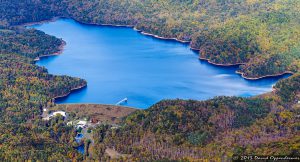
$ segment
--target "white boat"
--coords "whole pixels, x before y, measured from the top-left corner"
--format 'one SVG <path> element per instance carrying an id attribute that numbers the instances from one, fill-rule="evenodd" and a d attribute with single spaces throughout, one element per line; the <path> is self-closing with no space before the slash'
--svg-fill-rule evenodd
<path id="1" fill-rule="evenodd" d="M 127 103 L 128 99 L 129 98 L 125 98 L 120 101 L 116 103 L 116 105 L 120 105 L 124 103 Z"/>

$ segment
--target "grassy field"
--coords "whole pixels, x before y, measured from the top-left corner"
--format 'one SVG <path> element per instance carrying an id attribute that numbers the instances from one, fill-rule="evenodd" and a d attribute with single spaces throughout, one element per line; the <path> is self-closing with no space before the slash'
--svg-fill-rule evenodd
<path id="1" fill-rule="evenodd" d="M 55 111 L 59 110 L 64 111 L 70 114 L 69 116 L 75 119 L 81 119 L 85 118 L 89 119 L 93 121 L 112 124 L 116 124 L 120 122 L 122 118 L 130 114 L 135 111 L 136 111 L 136 109 L 127 107 L 110 105 L 94 104 L 59 104 L 49 109 L 51 111 Z"/>

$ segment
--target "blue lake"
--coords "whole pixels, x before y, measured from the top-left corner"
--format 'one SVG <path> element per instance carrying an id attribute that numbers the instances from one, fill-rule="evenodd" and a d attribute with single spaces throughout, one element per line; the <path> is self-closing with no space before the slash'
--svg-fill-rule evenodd
<path id="1" fill-rule="evenodd" d="M 74 92 L 67 97 L 57 100 L 57 103 L 94 103 L 115 104 L 124 98 L 128 98 L 127 106 L 142 108 L 146 108 L 163 99 L 174 99 L 178 98 L 203 100 L 222 95 L 231 96 L 242 96 L 246 97 L 260 94 L 271 91 L 272 85 L 282 78 L 287 76 L 269 78 L 252 81 L 244 79 L 239 75 L 234 73 L 237 67 L 223 67 L 211 65 L 205 61 L 199 60 L 197 52 L 190 50 L 188 45 L 174 41 L 157 39 L 150 36 L 145 36 L 130 28 L 121 27 L 99 26 L 82 24 L 69 19 L 58 19 L 60 20 L 39 25 L 30 26 L 32 27 L 41 30 L 48 34 L 53 35 L 66 41 L 67 45 L 61 55 L 42 58 L 37 64 L 46 67 L 50 73 L 60 75 L 66 75 L 83 78 L 87 80 L 88 84 L 86 88 Z"/>

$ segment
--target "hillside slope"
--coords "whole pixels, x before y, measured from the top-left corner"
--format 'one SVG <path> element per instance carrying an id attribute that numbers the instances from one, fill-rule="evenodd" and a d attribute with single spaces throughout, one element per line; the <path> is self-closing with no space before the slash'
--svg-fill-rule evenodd
<path id="1" fill-rule="evenodd" d="M 254 78 L 290 72 L 296 73 L 293 76 L 277 83 L 273 93 L 251 98 L 229 97 L 219 97 L 206 101 L 186 101 L 182 100 L 162 101 L 145 110 L 138 111 L 128 116 L 122 123 L 120 129 L 113 129 L 108 125 L 103 125 L 94 130 L 95 145 L 92 159 L 105 160 L 105 147 L 114 148 L 121 153 L 126 153 L 131 155 L 128 160 L 140 160 L 177 159 L 196 160 L 200 158 L 215 159 L 230 159 L 233 154 L 253 153 L 285 155 L 299 155 L 299 122 L 299 88 L 300 78 L 299 71 L 299 18 L 300 1 L 290 0 L 213 0 L 209 1 L 199 0 L 92 0 L 88 1 L 80 0 L 51 0 L 43 1 L 39 0 L 11 1 L 1 1 L 0 8 L 0 119 L 1 123 L 0 136 L 0 161 L 33 160 L 63 161 L 80 160 L 85 158 L 74 150 L 74 137 L 76 132 L 60 118 L 56 118 L 48 122 L 40 120 L 41 108 L 53 106 L 53 98 L 69 93 L 72 89 L 85 86 L 86 82 L 81 79 L 64 76 L 58 76 L 50 75 L 45 68 L 34 65 L 34 58 L 44 55 L 50 55 L 59 51 L 62 41 L 39 31 L 26 29 L 18 25 L 46 20 L 56 17 L 68 17 L 83 23 L 96 24 L 131 25 L 142 31 L 167 38 L 173 38 L 184 41 L 191 41 L 191 47 L 200 50 L 199 57 L 220 65 L 241 64 L 239 72 L 245 77 Z"/>
<path id="2" fill-rule="evenodd" d="M 300 156 L 300 120 L 299 116 L 300 112 L 300 104 L 297 102 L 300 98 L 300 92 L 298 87 L 300 86 L 300 76 L 296 75 L 280 82 L 276 86 L 276 91 L 262 96 L 251 98 L 227 97 L 218 97 L 207 101 L 177 100 L 170 100 L 162 101 L 145 110 L 138 111 L 128 116 L 123 122 L 122 126 L 118 130 L 107 127 L 100 127 L 96 129 L 95 139 L 96 143 L 96 155 L 105 154 L 98 148 L 115 148 L 119 153 L 132 155 L 123 160 L 132 160 L 143 161 L 169 159 L 172 160 L 188 160 L 193 161 L 201 159 L 207 159 L 210 161 L 231 161 L 232 155 L 289 155 Z M 98 156 L 94 159 L 101 160 L 105 160 L 105 157 L 101 158 Z"/>
<path id="3" fill-rule="evenodd" d="M 70 159 L 82 159 L 82 156 L 78 153 L 72 147 L 74 132 L 72 128 L 65 125 L 62 119 L 54 120 L 50 123 L 42 121 L 40 115 L 43 108 L 53 106 L 53 98 L 67 94 L 73 89 L 84 86 L 88 83 L 80 78 L 74 78 L 66 76 L 56 76 L 48 74 L 47 70 L 34 64 L 34 58 L 44 55 L 48 55 L 60 51 L 59 46 L 63 43 L 61 40 L 36 30 L 17 30 L 0 30 L 0 122 L 0 161 L 21 161 L 30 159 L 33 160 L 42 159 L 50 161 L 62 160 L 66 161 Z"/>
<path id="4" fill-rule="evenodd" d="M 1 7 L 2 11 L 0 25 L 5 26 L 10 26 L 35 21 L 47 20 L 59 16 L 72 18 L 82 23 L 95 24 L 129 25 L 148 33 L 167 38 L 173 38 L 179 40 L 191 42 L 191 47 L 199 50 L 199 57 L 215 64 L 224 65 L 241 64 L 239 71 L 245 78 L 253 79 L 273 75 L 279 75 L 285 73 L 294 73 L 299 70 L 300 26 L 299 20 L 300 14 L 300 2 L 292 0 L 240 0 L 234 1 L 226 0 L 222 1 L 214 0 L 209 1 L 197 0 L 190 0 L 186 1 L 176 0 L 149 0 L 145 1 L 131 0 L 113 0 L 109 1 L 103 0 L 94 1 L 72 0 L 50 0 L 47 4 L 37 0 L 32 0 L 18 3 L 14 1 L 3 3 Z"/>

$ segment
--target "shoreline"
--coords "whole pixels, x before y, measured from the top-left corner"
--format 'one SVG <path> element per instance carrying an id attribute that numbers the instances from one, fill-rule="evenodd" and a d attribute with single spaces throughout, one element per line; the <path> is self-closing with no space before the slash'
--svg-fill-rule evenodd
<path id="1" fill-rule="evenodd" d="M 29 22 L 18 25 L 15 26 L 21 26 L 26 27 L 34 25 L 40 25 L 46 23 L 53 22 L 63 17 L 54 17 L 48 20 L 43 20 L 35 22 Z"/>
<path id="2" fill-rule="evenodd" d="M 141 34 L 149 36 L 160 39 L 165 40 L 173 40 L 183 43 L 189 43 L 192 41 L 186 41 L 175 38 L 171 38 L 163 37 L 153 34 L 137 29 L 138 28 L 134 25 L 128 25 L 112 24 L 103 24 L 91 23 L 81 22 L 78 20 L 71 18 L 68 19 L 72 19 L 79 23 L 88 25 L 103 26 L 120 27 L 132 28 L 134 30 L 141 33 Z M 60 17 L 63 18 L 67 18 L 65 17 Z"/>
<path id="3" fill-rule="evenodd" d="M 182 43 L 191 43 L 191 41 L 188 41 L 180 40 L 176 38 L 168 38 L 160 36 L 154 34 L 148 33 L 144 31 L 137 29 L 135 25 L 129 25 L 109 24 L 102 24 L 92 23 L 80 22 L 80 21 L 73 18 L 66 17 L 60 16 L 62 17 L 55 17 L 49 20 L 45 20 L 38 22 L 34 22 L 22 24 L 19 26 L 28 26 L 33 25 L 46 23 L 55 21 L 61 18 L 67 19 L 71 19 L 79 23 L 88 25 L 103 26 L 120 27 L 124 27 L 131 28 L 136 31 L 144 35 L 150 36 L 158 39 L 167 40 L 174 40 Z M 252 80 L 256 80 L 265 78 L 269 77 L 273 77 L 280 76 L 286 74 L 295 74 L 292 72 L 286 72 L 279 74 L 274 74 L 266 75 L 259 77 L 246 77 L 243 73 L 236 71 L 237 74 L 241 74 L 241 77 L 245 79 Z M 202 60 L 206 61 L 209 63 L 213 65 L 226 67 L 233 66 L 245 65 L 246 63 L 226 64 L 220 64 L 212 62 L 210 61 L 212 60 L 204 58 L 200 56 L 199 55 L 199 59 Z M 61 50 L 53 54 L 41 56 L 40 56 L 34 60 L 37 61 L 41 58 L 44 57 L 45 57 L 58 55 L 62 53 L 63 49 L 63 47 Z M 199 51 L 199 49 L 192 47 L 191 44 L 189 44 L 190 49 L 192 50 Z"/>
<path id="4" fill-rule="evenodd" d="M 144 110 L 142 108 L 132 107 L 120 105 L 108 104 L 106 104 L 102 103 L 104 104 L 98 103 L 64 103 L 60 104 L 56 104 L 59 105 L 89 105 L 87 106 L 92 105 L 97 105 L 110 106 L 121 107 L 124 108 L 122 107 L 136 110 Z"/>
<path id="5" fill-rule="evenodd" d="M 54 53 L 45 55 L 42 55 L 35 58 L 34 61 L 38 61 L 42 58 L 45 57 L 56 56 L 62 54 L 65 48 L 65 46 L 68 44 L 63 40 L 61 38 L 62 44 L 58 47 L 58 51 Z"/>
<path id="6" fill-rule="evenodd" d="M 134 26 L 132 25 L 123 25 L 115 24 L 117 25 L 109 24 L 103 24 L 89 23 L 81 22 L 72 18 L 68 18 L 66 19 L 71 19 L 79 23 L 87 25 L 102 26 L 117 27 L 123 27 L 130 28 L 134 28 Z M 66 17 L 61 17 L 64 18 Z"/>
<path id="7" fill-rule="evenodd" d="M 58 46 L 58 51 L 51 54 L 43 55 L 41 55 L 35 58 L 34 61 L 36 62 L 40 60 L 41 58 L 46 57 L 56 56 L 62 54 L 64 50 L 66 45 L 67 45 L 66 41 L 62 40 L 64 39 L 59 39 L 62 41 L 62 44 Z M 87 82 L 84 83 L 86 84 L 78 86 L 71 89 L 66 93 L 58 96 L 53 97 L 51 100 L 55 103 L 55 100 L 61 98 L 67 97 L 68 96 L 74 91 L 81 89 L 85 87 L 87 87 Z M 16 26 L 21 26 L 26 28 L 28 26 L 37 25 L 45 23 L 53 22 L 63 17 L 55 17 L 49 20 L 43 20 L 43 21 L 27 23 L 18 25 Z"/>
<path id="8" fill-rule="evenodd" d="M 273 74 L 266 75 L 259 77 L 246 77 L 244 73 L 239 71 L 236 71 L 237 74 L 239 74 L 244 78 L 250 80 L 255 80 L 271 77 L 279 77 L 287 74 L 291 74 L 293 75 L 294 73 L 290 71 L 286 71 L 281 73 Z"/>
<path id="9" fill-rule="evenodd" d="M 68 91 L 70 92 L 65 93 L 65 94 L 53 97 L 52 100 L 54 100 L 54 103 L 56 99 L 63 98 L 68 96 L 74 91 L 87 87 L 87 84 L 83 84 L 85 85 L 81 85 L 77 87 L 75 87 L 70 90 Z"/>
<path id="10" fill-rule="evenodd" d="M 163 37 L 153 34 L 137 29 L 138 28 L 134 25 L 128 25 L 112 24 L 102 24 L 92 23 L 80 22 L 80 21 L 73 18 L 69 18 L 67 19 L 72 19 L 77 22 L 83 24 L 89 25 L 102 26 L 120 27 L 132 28 L 134 30 L 141 33 L 141 34 L 154 37 L 155 38 L 166 40 L 173 40 L 183 43 L 189 43 L 192 41 L 188 41 L 180 40 L 176 38 L 171 38 Z M 68 18 L 66 17 L 59 17 L 62 18 Z"/>
<path id="11" fill-rule="evenodd" d="M 199 59 L 202 60 L 206 61 L 211 64 L 214 65 L 218 66 L 222 66 L 226 67 L 233 66 L 245 65 L 247 63 L 239 63 L 229 64 L 225 64 L 215 63 L 213 62 L 209 59 L 199 56 Z M 201 50 L 190 46 L 190 49 L 198 52 Z"/>
<path id="12" fill-rule="evenodd" d="M 165 40 L 173 40 L 183 43 L 190 43 L 190 41 L 178 40 L 180 39 L 175 38 L 171 38 L 163 37 L 153 34 L 145 32 L 136 28 L 133 29 L 139 32 L 144 35 L 149 36 L 160 39 Z"/>
<path id="13" fill-rule="evenodd" d="M 206 61 L 211 64 L 213 65 L 226 67 L 235 66 L 244 65 L 247 63 L 242 63 L 228 64 L 222 64 L 211 62 L 211 60 L 209 59 L 204 58 L 199 56 L 199 59 L 202 60 Z"/>

